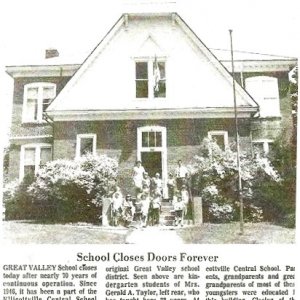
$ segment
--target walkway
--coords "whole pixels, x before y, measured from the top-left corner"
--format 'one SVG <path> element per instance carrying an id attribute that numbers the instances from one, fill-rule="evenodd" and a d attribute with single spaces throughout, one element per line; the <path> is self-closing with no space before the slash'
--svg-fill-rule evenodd
<path id="1" fill-rule="evenodd" d="M 175 230 L 171 230 L 170 227 L 154 226 L 150 226 L 145 228 L 140 228 L 130 229 L 126 237 L 126 244 L 141 244 L 160 245 L 164 244 L 173 245 L 183 244 L 182 240 L 178 235 Z"/>

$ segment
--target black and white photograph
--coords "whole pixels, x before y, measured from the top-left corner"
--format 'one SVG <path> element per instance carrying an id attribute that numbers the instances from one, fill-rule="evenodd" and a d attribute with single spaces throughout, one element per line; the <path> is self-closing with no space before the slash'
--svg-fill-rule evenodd
<path id="1" fill-rule="evenodd" d="M 259 0 L 117 0 L 105 1 L 95 0 L 53 1 L 35 0 L 12 0 L 0 2 L 0 182 L 1 186 L 0 257 L 0 300 L 294 300 L 298 298 L 296 280 L 299 267 L 299 247 L 297 191 L 297 148 L 298 108 L 299 6 L 296 0 L 279 1 Z"/>
<path id="2" fill-rule="evenodd" d="M 5 4 L 2 28 L 1 55 L 1 138 L 3 161 L 2 239 L 4 244 L 148 244 L 153 245 L 210 244 L 295 244 L 296 204 L 296 174 L 298 74 L 296 13 L 291 1 L 284 3 L 265 1 L 167 1 L 163 0 L 109 1 L 77 1 L 70 3 L 13 0 Z"/>

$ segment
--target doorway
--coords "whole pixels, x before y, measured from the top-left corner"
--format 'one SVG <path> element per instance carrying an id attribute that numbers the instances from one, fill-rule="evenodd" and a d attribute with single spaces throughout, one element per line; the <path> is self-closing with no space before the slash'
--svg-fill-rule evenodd
<path id="1" fill-rule="evenodd" d="M 167 197 L 167 156 L 166 133 L 166 128 L 159 126 L 146 126 L 144 127 L 139 127 L 137 130 L 137 159 L 141 161 L 145 169 L 148 173 L 150 177 L 154 177 L 156 173 L 160 173 L 163 184 L 163 189 L 164 197 Z"/>
<path id="2" fill-rule="evenodd" d="M 162 158 L 160 150 L 159 152 L 141 152 L 141 158 L 142 164 L 148 173 L 151 178 L 155 176 L 156 173 L 159 173 L 161 177 L 162 175 Z"/>

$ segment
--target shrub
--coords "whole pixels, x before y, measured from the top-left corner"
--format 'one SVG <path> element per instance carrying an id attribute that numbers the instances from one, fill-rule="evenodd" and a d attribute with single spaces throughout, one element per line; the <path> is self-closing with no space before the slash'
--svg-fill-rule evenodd
<path id="1" fill-rule="evenodd" d="M 5 185 L 4 189 L 3 198 L 5 206 L 5 220 L 17 220 L 32 219 L 35 210 L 33 200 L 28 191 L 28 187 L 34 180 L 33 176 L 27 175 L 20 184 L 18 180 L 9 183 Z"/>
<path id="2" fill-rule="evenodd" d="M 39 220 L 55 222 L 89 222 L 98 223 L 102 213 L 102 199 L 109 196 L 115 188 L 118 164 L 115 160 L 105 156 L 95 156 L 88 154 L 75 161 L 65 160 L 59 160 L 48 162 L 38 173 L 32 184 L 26 187 L 24 197 L 27 204 L 31 202 L 32 213 L 28 217 Z M 19 196 L 18 190 L 13 199 L 15 203 Z"/>
<path id="3" fill-rule="evenodd" d="M 278 199 L 273 208 L 277 211 L 279 217 L 284 224 L 286 219 L 295 220 L 296 198 L 296 164 L 297 166 L 296 157 L 296 145 L 290 142 L 283 142 L 284 133 L 282 133 L 282 136 L 275 140 L 272 147 L 272 151 L 271 160 L 272 162 L 279 172 L 282 178 L 281 186 L 275 190 L 274 193 L 278 194 L 277 199 Z M 271 199 L 268 201 L 273 202 L 273 200 Z M 294 222 L 289 222 L 287 223 L 291 224 Z"/>
<path id="4" fill-rule="evenodd" d="M 192 174 L 192 188 L 193 192 L 202 196 L 203 200 L 204 220 L 211 222 L 226 222 L 234 220 L 238 220 L 239 216 L 238 179 L 237 154 L 229 148 L 224 151 L 220 149 L 215 141 L 208 139 L 204 139 L 200 149 L 199 155 L 195 156 L 190 166 Z M 266 202 L 261 197 L 261 185 L 269 183 L 276 187 L 280 186 L 281 179 L 279 175 L 272 166 L 268 159 L 259 157 L 253 158 L 245 153 L 240 154 L 241 177 L 243 190 L 241 191 L 244 202 L 244 219 L 247 221 L 261 221 L 263 218 L 263 213 L 267 207 Z"/>

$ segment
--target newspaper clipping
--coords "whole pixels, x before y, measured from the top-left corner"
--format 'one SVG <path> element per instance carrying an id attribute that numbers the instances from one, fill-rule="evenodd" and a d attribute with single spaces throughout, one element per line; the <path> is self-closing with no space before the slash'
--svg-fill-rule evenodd
<path id="1" fill-rule="evenodd" d="M 133 0 L 52 2 L 11 0 L 0 4 L 1 52 L 0 69 L 1 215 L 0 238 L 0 300 L 297 300 L 296 268 L 299 251 L 296 236 L 297 103 L 298 99 L 297 2 L 292 0 L 281 3 L 262 1 Z"/>

